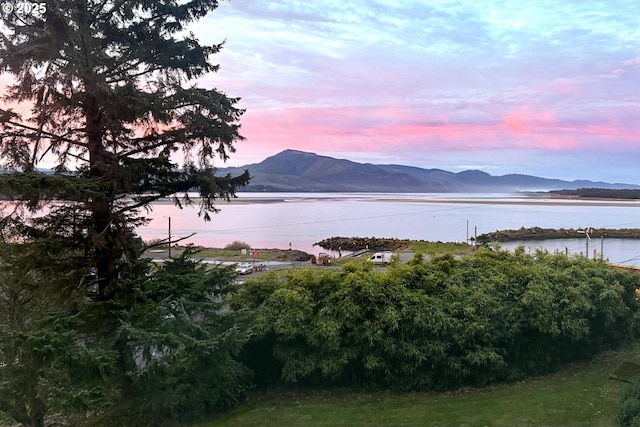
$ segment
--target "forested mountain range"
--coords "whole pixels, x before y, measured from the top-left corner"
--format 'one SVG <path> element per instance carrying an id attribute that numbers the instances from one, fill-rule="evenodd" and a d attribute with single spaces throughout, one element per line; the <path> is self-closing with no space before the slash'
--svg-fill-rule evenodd
<path id="1" fill-rule="evenodd" d="M 411 166 L 366 164 L 295 150 L 287 149 L 258 163 L 235 168 L 222 168 L 219 172 L 236 174 L 248 169 L 252 177 L 250 184 L 242 191 L 295 192 L 496 192 L 519 191 L 540 191 L 591 187 L 625 189 L 640 188 L 640 186 L 630 184 L 597 182 L 582 180 L 569 181 L 518 174 L 495 176 L 476 170 L 468 170 L 456 173 L 438 169 L 425 169 Z"/>

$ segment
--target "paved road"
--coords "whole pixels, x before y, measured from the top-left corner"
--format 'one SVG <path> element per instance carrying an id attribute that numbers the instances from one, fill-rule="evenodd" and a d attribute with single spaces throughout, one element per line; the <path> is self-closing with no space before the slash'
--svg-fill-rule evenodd
<path id="1" fill-rule="evenodd" d="M 295 261 L 291 262 L 280 262 L 276 265 L 269 265 L 269 268 L 273 270 L 277 270 L 289 268 L 298 268 L 311 267 L 320 269 L 333 268 L 341 268 L 341 264 L 330 264 L 329 266 L 325 266 L 321 264 L 313 264 L 309 261 Z M 408 252 L 403 252 L 398 254 L 401 263 L 405 263 L 414 257 L 414 253 Z M 348 259 L 348 257 L 344 257 L 343 259 Z M 384 268 L 384 266 L 379 266 L 380 268 Z M 372 251 L 368 254 L 371 255 Z M 361 256 L 364 258 L 366 255 Z"/>

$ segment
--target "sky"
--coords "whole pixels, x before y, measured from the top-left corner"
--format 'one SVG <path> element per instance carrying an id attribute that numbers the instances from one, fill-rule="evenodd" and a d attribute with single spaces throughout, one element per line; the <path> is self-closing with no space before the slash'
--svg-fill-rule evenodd
<path id="1" fill-rule="evenodd" d="M 222 52 L 212 58 L 221 67 L 219 72 L 203 77 L 197 84 L 240 98 L 239 106 L 247 110 L 241 119 L 243 140 L 227 164 L 237 166 L 258 162 L 287 148 L 365 163 L 407 165 L 453 171 L 476 169 L 495 175 L 521 173 L 545 177 L 640 184 L 640 46 L 640 2 L 634 0 L 576 1 L 562 0 L 474 1 L 398 0 L 233 0 L 221 2 L 219 8 L 190 27 L 203 44 L 225 42 Z"/>

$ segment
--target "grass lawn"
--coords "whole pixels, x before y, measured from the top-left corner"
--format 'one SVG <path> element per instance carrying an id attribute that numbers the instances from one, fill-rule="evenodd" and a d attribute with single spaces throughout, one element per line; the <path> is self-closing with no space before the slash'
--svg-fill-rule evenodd
<path id="1" fill-rule="evenodd" d="M 472 253 L 474 249 L 472 246 L 464 243 L 440 242 L 428 242 L 420 241 L 418 242 L 413 242 L 410 246 L 410 251 L 417 253 L 422 253 L 430 255 L 444 255 L 449 254 L 454 255 L 468 255 Z"/>
<path id="2" fill-rule="evenodd" d="M 290 261 L 291 254 L 286 249 L 260 249 L 258 258 L 254 259 L 249 251 L 243 254 L 240 250 L 216 248 L 197 248 L 197 252 L 194 255 L 195 258 L 210 258 L 227 261 L 242 262 L 247 262 L 282 261 Z M 147 256 L 154 258 L 168 258 L 168 247 L 159 247 L 147 253 Z M 181 255 L 184 251 L 184 247 L 176 247 L 172 249 L 172 257 L 175 258 Z"/>
<path id="3" fill-rule="evenodd" d="M 254 394 L 240 407 L 226 415 L 196 427 L 241 426 L 531 426 L 616 426 L 615 417 L 620 393 L 628 384 L 608 378 L 624 360 L 640 360 L 640 342 L 619 351 L 607 353 L 590 362 L 571 365 L 562 371 L 548 376 L 532 378 L 516 383 L 498 385 L 483 389 L 467 389 L 446 393 L 411 393 L 403 394 L 381 393 L 325 392 L 266 394 Z"/>
<path id="4" fill-rule="evenodd" d="M 417 241 L 411 243 L 404 251 L 416 253 L 423 253 L 432 256 L 450 254 L 456 256 L 472 254 L 473 250 L 472 246 L 466 244 L 458 243 L 429 242 Z M 199 247 L 197 252 L 194 256 L 197 258 L 210 258 L 227 261 L 236 262 L 254 262 L 250 251 L 243 254 L 240 250 L 236 249 L 212 248 L 205 248 Z M 256 262 L 275 261 L 286 261 L 297 260 L 297 255 L 302 256 L 296 251 L 291 252 L 286 249 L 259 249 L 259 257 L 255 259 Z M 169 252 L 167 246 L 161 246 L 154 248 L 146 254 L 149 258 L 168 258 Z M 354 258 L 345 257 L 333 259 L 332 264 L 340 265 L 344 263 L 353 261 Z M 172 257 L 177 257 L 184 252 L 184 247 L 173 247 L 171 253 Z"/>

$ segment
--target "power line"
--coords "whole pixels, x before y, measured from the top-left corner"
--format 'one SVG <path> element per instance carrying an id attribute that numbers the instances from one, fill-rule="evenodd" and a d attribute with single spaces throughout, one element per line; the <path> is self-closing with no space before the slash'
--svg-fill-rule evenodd
<path id="1" fill-rule="evenodd" d="M 247 231 L 252 230 L 266 229 L 284 227 L 288 227 L 305 225 L 309 225 L 355 221 L 370 219 L 376 219 L 393 217 L 415 215 L 446 211 L 470 209 L 477 208 L 477 206 L 469 206 L 467 207 L 455 207 L 423 211 L 405 212 L 380 215 L 361 216 L 357 217 L 334 219 L 319 220 L 304 222 L 300 222 L 280 224 L 273 224 L 267 225 L 246 227 L 223 229 L 216 229 L 211 231 L 222 232 Z"/>
<path id="2" fill-rule="evenodd" d="M 615 262 L 621 264 L 622 264 L 640 259 L 640 254 L 629 259 L 622 261 Z"/>

